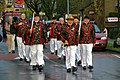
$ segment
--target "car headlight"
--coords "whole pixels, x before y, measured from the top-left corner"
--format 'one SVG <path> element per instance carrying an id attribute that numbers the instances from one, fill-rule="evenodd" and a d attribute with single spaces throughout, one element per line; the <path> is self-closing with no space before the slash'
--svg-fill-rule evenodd
<path id="1" fill-rule="evenodd" d="M 101 40 L 103 40 L 107 39 L 107 37 L 101 37 Z"/>

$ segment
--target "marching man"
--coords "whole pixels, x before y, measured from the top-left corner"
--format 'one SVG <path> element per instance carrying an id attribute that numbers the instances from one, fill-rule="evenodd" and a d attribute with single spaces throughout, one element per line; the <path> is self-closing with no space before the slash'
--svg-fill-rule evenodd
<path id="1" fill-rule="evenodd" d="M 77 68 L 75 64 L 75 57 L 77 46 L 77 33 L 78 35 L 77 31 L 78 32 L 76 27 L 73 23 L 74 18 L 72 16 L 68 16 L 67 18 L 67 22 L 66 27 L 65 29 L 61 30 L 61 34 L 63 32 L 67 32 L 65 36 L 65 34 L 63 35 L 62 36 L 61 40 L 63 41 L 65 46 L 66 46 L 66 64 L 67 72 L 70 73 L 72 69 L 72 73 L 75 73 L 77 70 Z"/>
<path id="2" fill-rule="evenodd" d="M 35 14 L 33 25 L 30 30 L 27 31 L 30 32 L 31 36 L 31 41 L 30 45 L 31 53 L 31 60 L 30 64 L 32 67 L 34 71 L 35 69 L 36 71 L 37 67 L 40 73 L 43 69 L 44 64 L 43 53 L 43 47 L 44 39 L 42 38 L 44 38 L 42 22 L 39 21 L 40 17 L 39 19 L 39 15 Z"/>
<path id="3" fill-rule="evenodd" d="M 18 48 L 18 52 L 20 59 L 21 62 L 26 56 L 25 49 L 24 41 L 23 38 L 22 38 L 24 34 L 23 35 L 24 30 L 28 27 L 28 20 L 23 12 L 21 15 L 21 18 L 19 19 L 18 20 L 15 24 L 15 29 L 16 27 L 18 31 L 16 35 L 17 35 L 17 42 Z"/>
<path id="4" fill-rule="evenodd" d="M 50 48 L 51 54 L 54 54 L 54 52 L 57 56 L 57 33 L 56 35 L 57 25 L 56 18 L 54 17 L 53 16 L 52 21 L 49 25 L 48 29 L 46 30 L 50 31 Z"/>
<path id="5" fill-rule="evenodd" d="M 77 65 L 80 66 L 81 64 L 81 55 L 80 52 L 81 54 L 80 50 L 81 52 L 80 48 L 80 44 L 78 43 L 76 54 Z M 80 26 L 79 25 L 79 19 L 76 17 L 74 17 L 74 26 L 75 24 L 78 31 L 79 29 Z M 79 32 L 78 33 L 80 36 Z M 79 41 L 79 36 L 78 39 Z M 80 23 L 80 25 L 81 25 L 81 24 Z"/>
<path id="6" fill-rule="evenodd" d="M 96 39 L 95 38 L 95 30 L 92 24 L 91 22 L 90 24 L 90 18 L 87 16 L 85 16 L 83 21 L 84 21 L 81 26 L 80 37 L 81 51 L 82 51 L 81 56 L 82 54 L 82 66 L 83 70 L 87 70 L 86 69 L 87 66 L 91 72 L 93 68 L 92 57 L 92 49 Z"/>

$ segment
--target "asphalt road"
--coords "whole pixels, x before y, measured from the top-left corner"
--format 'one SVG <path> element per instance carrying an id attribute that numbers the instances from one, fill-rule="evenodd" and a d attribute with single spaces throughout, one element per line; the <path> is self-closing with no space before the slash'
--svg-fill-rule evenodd
<path id="1" fill-rule="evenodd" d="M 7 54 L 6 48 L 6 44 L 4 43 L 0 43 L 0 80 L 120 80 L 120 53 L 112 52 L 108 51 L 104 51 L 96 50 L 98 51 L 93 51 L 93 55 L 94 71 L 92 72 L 87 71 L 89 70 L 83 71 L 81 67 L 82 66 L 78 66 L 78 70 L 76 74 L 73 75 L 72 73 L 67 73 L 65 68 L 65 64 L 63 60 L 58 60 L 58 59 L 55 55 L 51 55 L 48 47 L 45 49 L 44 54 L 45 64 L 44 71 L 40 73 L 37 71 L 32 71 L 31 66 L 28 65 L 30 64 L 23 62 L 25 61 L 20 61 L 16 58 L 17 56 L 17 54 Z"/>

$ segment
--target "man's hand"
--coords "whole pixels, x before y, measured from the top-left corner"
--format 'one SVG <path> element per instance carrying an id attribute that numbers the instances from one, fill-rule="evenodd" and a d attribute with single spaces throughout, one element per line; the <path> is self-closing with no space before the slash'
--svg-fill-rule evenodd
<path id="1" fill-rule="evenodd" d="M 17 25 L 22 25 L 24 23 L 21 22 Z"/>

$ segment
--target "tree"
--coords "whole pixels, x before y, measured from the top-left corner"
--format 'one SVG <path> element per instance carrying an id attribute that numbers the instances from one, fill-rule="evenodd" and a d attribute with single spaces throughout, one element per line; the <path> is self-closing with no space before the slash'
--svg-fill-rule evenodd
<path id="1" fill-rule="evenodd" d="M 49 20 L 53 17 L 53 15 L 55 8 L 56 0 L 41 0 L 42 6 L 42 8 Z"/>
<path id="2" fill-rule="evenodd" d="M 41 0 L 24 0 L 24 1 L 29 9 L 33 12 L 36 12 L 36 14 L 40 14 L 39 13 L 41 10 Z"/>
<path id="3" fill-rule="evenodd" d="M 53 12 L 54 14 L 56 0 L 24 0 L 27 6 L 32 12 L 36 12 L 38 15 L 40 11 L 46 12 L 45 13 L 48 19 L 51 19 L 53 16 Z"/>

